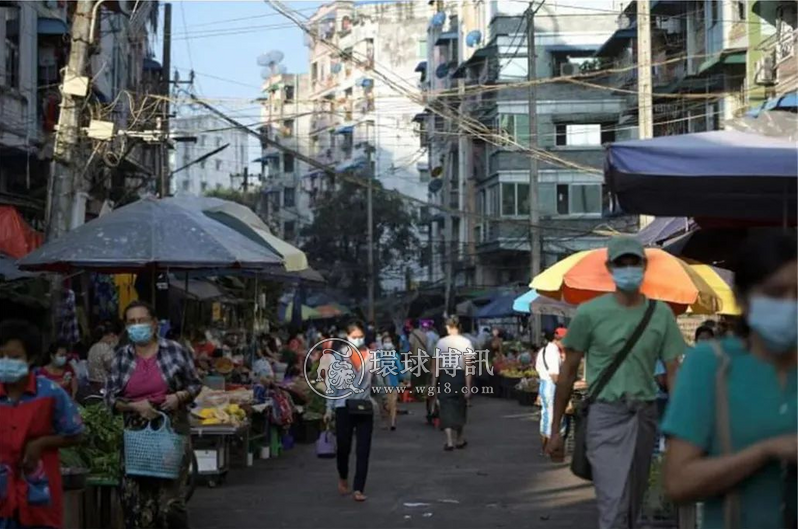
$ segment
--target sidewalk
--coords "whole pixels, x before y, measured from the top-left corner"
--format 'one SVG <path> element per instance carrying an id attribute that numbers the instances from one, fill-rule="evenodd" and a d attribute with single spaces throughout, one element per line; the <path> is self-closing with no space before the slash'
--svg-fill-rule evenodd
<path id="1" fill-rule="evenodd" d="M 537 410 L 511 401 L 480 397 L 469 411 L 468 448 L 447 453 L 443 451 L 444 435 L 423 423 L 423 408 L 421 404 L 400 405 L 411 411 L 409 415 L 400 416 L 397 432 L 376 429 L 372 453 L 366 504 L 358 504 L 337 494 L 335 461 L 316 459 L 313 445 L 299 445 L 276 460 L 256 461 L 252 468 L 232 470 L 225 486 L 215 489 L 199 488 L 189 505 L 192 527 L 209 529 L 262 527 L 309 528 L 398 528 L 451 527 L 460 529 L 489 527 L 562 529 L 595 527 L 596 515 L 591 485 L 571 475 L 565 464 L 555 465 L 539 455 Z M 355 471 L 352 459 L 350 480 Z"/>

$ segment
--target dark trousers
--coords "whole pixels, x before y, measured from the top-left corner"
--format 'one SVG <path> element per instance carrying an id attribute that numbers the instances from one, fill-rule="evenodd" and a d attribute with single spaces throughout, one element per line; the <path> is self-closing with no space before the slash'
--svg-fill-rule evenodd
<path id="1" fill-rule="evenodd" d="M 373 414 L 363 415 L 352 415 L 345 407 L 336 409 L 337 466 L 340 479 L 348 479 L 349 459 L 353 438 L 356 438 L 356 469 L 353 487 L 354 491 L 364 492 L 367 476 L 373 429 Z"/>

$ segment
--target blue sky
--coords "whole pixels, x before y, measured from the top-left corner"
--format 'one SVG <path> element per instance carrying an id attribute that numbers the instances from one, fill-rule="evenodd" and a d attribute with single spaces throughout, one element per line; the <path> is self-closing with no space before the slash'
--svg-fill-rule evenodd
<path id="1" fill-rule="evenodd" d="M 281 50 L 285 56 L 283 62 L 291 73 L 308 71 L 307 54 L 302 31 L 273 9 L 264 1 L 232 1 L 172 1 L 172 66 L 178 68 L 181 80 L 186 80 L 192 68 L 196 73 L 195 88 L 200 96 L 223 105 L 224 109 L 248 118 L 257 116 L 257 111 L 250 101 L 258 97 L 262 68 L 256 64 L 258 56 L 271 50 Z M 322 2 L 293 1 L 285 3 L 305 16 L 310 15 Z M 161 56 L 160 33 L 156 52 L 159 60 Z M 250 123 L 256 119 L 246 119 Z"/>

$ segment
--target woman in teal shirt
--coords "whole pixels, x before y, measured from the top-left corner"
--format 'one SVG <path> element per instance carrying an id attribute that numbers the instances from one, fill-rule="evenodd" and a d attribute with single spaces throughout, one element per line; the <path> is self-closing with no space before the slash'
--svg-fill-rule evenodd
<path id="1" fill-rule="evenodd" d="M 725 338 L 719 343 L 729 362 L 726 380 L 732 454 L 722 455 L 716 424 L 715 380 L 719 362 L 711 342 L 701 344 L 688 354 L 679 374 L 662 429 L 669 439 L 664 474 L 666 492 L 676 503 L 705 501 L 704 529 L 778 529 L 794 525 L 796 504 L 795 464 L 798 445 L 796 366 L 798 362 L 798 267 L 795 235 L 769 231 L 744 244 L 736 271 L 735 288 L 745 321 L 744 338 Z M 736 515 L 726 516 L 723 506 L 732 491 L 738 497 Z"/>

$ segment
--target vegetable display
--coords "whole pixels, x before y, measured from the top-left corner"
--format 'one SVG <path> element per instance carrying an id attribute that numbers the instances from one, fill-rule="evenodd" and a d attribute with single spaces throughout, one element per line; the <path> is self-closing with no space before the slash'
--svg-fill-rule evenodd
<path id="1" fill-rule="evenodd" d="M 119 479 L 120 463 L 120 449 L 122 445 L 123 431 L 123 421 L 121 416 L 115 416 L 103 404 L 80 406 L 79 410 L 85 426 L 83 441 L 77 446 L 66 449 L 60 451 L 61 466 L 67 468 L 88 468 L 91 478 L 103 480 L 115 480 Z"/>

